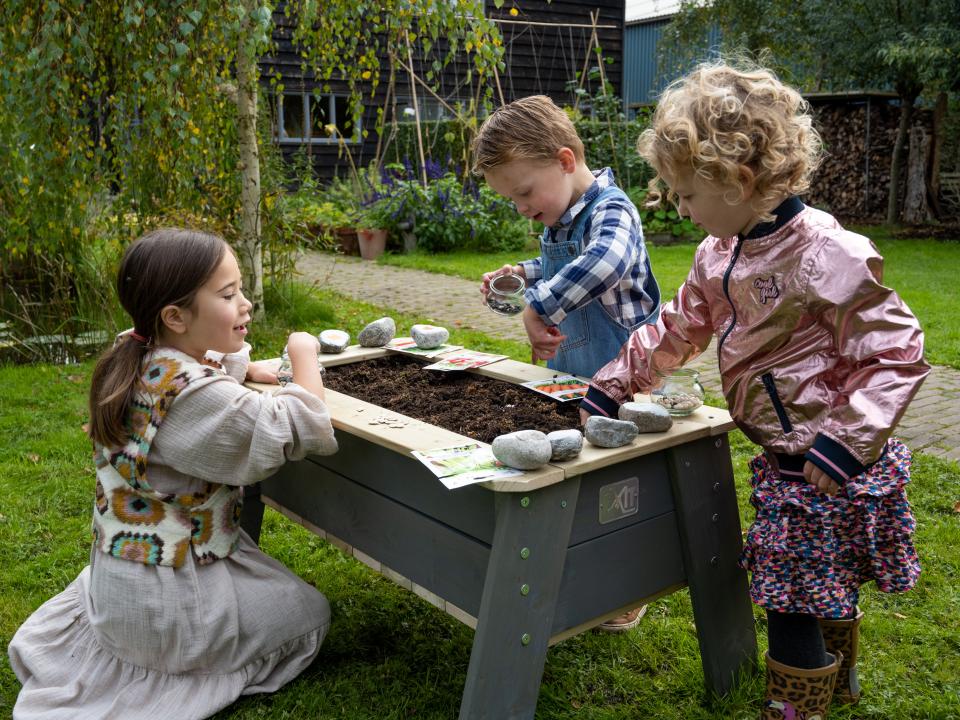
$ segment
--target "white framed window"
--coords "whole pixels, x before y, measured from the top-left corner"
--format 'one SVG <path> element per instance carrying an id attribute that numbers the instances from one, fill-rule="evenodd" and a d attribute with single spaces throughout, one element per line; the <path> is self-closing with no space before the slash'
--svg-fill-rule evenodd
<path id="1" fill-rule="evenodd" d="M 276 136 L 281 143 L 338 143 L 340 135 L 348 143 L 359 143 L 362 139 L 359 126 L 353 122 L 349 109 L 349 101 L 346 95 L 286 92 L 276 98 L 277 117 Z M 334 125 L 338 130 L 334 135 L 328 132 L 327 125 Z"/>
<path id="2" fill-rule="evenodd" d="M 448 120 L 454 117 L 442 103 L 435 98 L 431 97 L 418 96 L 418 100 L 420 116 L 421 121 L 433 121 Z M 411 97 L 399 97 L 397 107 L 401 120 L 412 121 L 416 118 Z M 452 105 L 457 101 L 453 101 L 449 103 Z"/>

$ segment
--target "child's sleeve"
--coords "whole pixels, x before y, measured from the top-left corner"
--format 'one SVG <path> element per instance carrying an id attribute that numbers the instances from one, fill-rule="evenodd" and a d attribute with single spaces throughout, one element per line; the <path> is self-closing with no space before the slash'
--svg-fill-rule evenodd
<path id="1" fill-rule="evenodd" d="M 247 368 L 250 362 L 251 344 L 244 342 L 242 348 L 234 353 L 225 354 L 210 350 L 206 351 L 205 357 L 213 361 L 218 362 L 223 366 L 225 372 L 242 384 L 246 377 Z"/>
<path id="2" fill-rule="evenodd" d="M 837 367 L 838 399 L 806 457 L 840 483 L 858 474 L 878 459 L 886 442 L 928 373 L 930 367 L 923 359 L 923 333 L 915 316 L 895 292 L 882 284 L 882 258 L 867 239 L 849 232 L 828 242 L 808 267 L 806 297 L 812 313 L 833 337 L 838 356 Z"/>
<path id="3" fill-rule="evenodd" d="M 529 305 L 549 324 L 558 325 L 571 312 L 618 285 L 634 265 L 646 267 L 645 250 L 637 221 L 628 200 L 615 198 L 598 204 L 591 219 L 589 239 L 582 253 L 547 281 L 541 282 L 527 291 L 526 298 Z"/>
<path id="4" fill-rule="evenodd" d="M 709 304 L 703 292 L 698 260 L 703 249 L 701 245 L 686 280 L 669 303 L 664 306 L 656 323 L 643 325 L 631 334 L 617 356 L 595 374 L 580 407 L 589 413 L 616 417 L 619 406 L 633 399 L 634 393 L 647 392 L 660 385 L 660 375 L 673 371 L 696 357 L 706 349 L 714 333 L 714 328 Z"/>
<path id="5" fill-rule="evenodd" d="M 541 258 L 537 257 L 529 260 L 522 261 L 518 263 L 523 269 L 527 287 L 531 286 L 543 277 Z"/>
<path id="6" fill-rule="evenodd" d="M 186 388 L 176 399 L 160 426 L 154 441 L 167 465 L 180 473 L 214 482 L 236 485 L 250 484 L 270 476 L 288 460 L 299 460 L 310 454 L 332 454 L 338 449 L 329 413 L 324 402 L 314 394 L 292 383 L 274 393 L 258 393 L 222 376 L 205 382 L 199 381 Z"/>

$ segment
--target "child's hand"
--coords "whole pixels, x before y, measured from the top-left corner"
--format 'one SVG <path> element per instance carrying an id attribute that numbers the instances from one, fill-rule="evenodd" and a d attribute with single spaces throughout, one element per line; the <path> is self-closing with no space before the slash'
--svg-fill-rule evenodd
<path id="1" fill-rule="evenodd" d="M 320 344 L 318 339 L 315 335 L 306 332 L 298 331 L 290 334 L 287 343 L 288 354 L 295 352 L 311 352 L 315 355 L 320 352 Z"/>
<path id="2" fill-rule="evenodd" d="M 480 291 L 483 297 L 484 302 L 486 302 L 486 298 L 489 291 L 489 285 L 491 280 L 500 275 L 512 273 L 519 276 L 525 280 L 525 273 L 521 265 L 512 265 L 506 264 L 497 270 L 486 273 L 483 276 Z"/>
<path id="3" fill-rule="evenodd" d="M 805 480 L 810 484 L 815 486 L 820 491 L 829 495 L 835 495 L 839 490 L 839 485 L 827 474 L 816 465 L 811 462 L 805 462 L 803 471 Z"/>
<path id="4" fill-rule="evenodd" d="M 279 369 L 279 363 L 275 360 L 267 360 L 263 361 L 250 362 L 247 367 L 246 376 L 246 380 L 253 382 L 268 384 L 278 384 L 277 370 Z"/>
<path id="5" fill-rule="evenodd" d="M 527 305 L 522 314 L 523 323 L 532 347 L 532 358 L 534 362 L 538 360 L 548 360 L 554 357 L 559 347 L 567 337 L 561 334 L 559 328 L 555 326 L 547 326 L 531 307 Z"/>
<path id="6" fill-rule="evenodd" d="M 320 345 L 318 338 L 310 333 L 302 332 L 294 332 L 288 337 L 287 346 L 287 353 L 290 360 L 293 379 L 295 383 L 312 392 L 321 399 L 325 398 L 324 387 L 317 361 Z"/>
<path id="7" fill-rule="evenodd" d="M 580 425 L 584 427 L 586 423 L 591 414 L 581 408 L 579 411 L 580 419 Z"/>

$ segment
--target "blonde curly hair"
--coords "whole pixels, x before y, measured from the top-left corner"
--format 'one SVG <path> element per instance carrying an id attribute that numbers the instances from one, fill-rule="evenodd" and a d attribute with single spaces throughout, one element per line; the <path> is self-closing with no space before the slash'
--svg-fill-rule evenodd
<path id="1" fill-rule="evenodd" d="M 648 205 L 657 205 L 665 198 L 677 204 L 677 194 L 666 185 L 690 173 L 709 183 L 725 188 L 724 200 L 732 205 L 742 203 L 746 196 L 745 181 L 754 180 L 749 202 L 762 221 L 772 220 L 771 212 L 785 197 L 802 193 L 809 188 L 810 177 L 820 163 L 823 144 L 812 123 L 809 105 L 796 90 L 783 84 L 772 71 L 760 67 L 738 68 L 723 62 L 700 65 L 686 76 L 674 82 L 663 92 L 648 128 L 639 137 L 636 150 L 657 172 L 649 184 Z"/>

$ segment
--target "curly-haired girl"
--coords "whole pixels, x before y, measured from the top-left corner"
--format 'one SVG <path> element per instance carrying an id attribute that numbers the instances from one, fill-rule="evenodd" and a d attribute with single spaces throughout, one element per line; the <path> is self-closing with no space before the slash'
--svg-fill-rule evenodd
<path id="1" fill-rule="evenodd" d="M 650 185 L 656 199 L 665 194 L 709 234 L 698 248 L 688 277 L 657 322 L 634 331 L 617 358 L 596 373 L 582 407 L 585 414 L 615 414 L 618 405 L 656 386 L 658 375 L 676 369 L 704 351 L 716 335 L 723 390 L 734 422 L 765 451 L 752 460 L 752 499 L 757 512 L 739 562 L 752 573 L 751 598 L 768 612 L 769 650 L 766 656 L 768 687 L 762 718 L 825 716 L 830 699 L 855 703 L 860 693 L 856 672 L 860 585 L 873 579 L 884 592 L 903 592 L 914 585 L 921 569 L 911 540 L 914 522 L 903 488 L 909 480 L 910 451 L 890 435 L 930 368 L 923 360 L 923 335 L 915 317 L 894 291 L 882 285 L 882 258 L 867 238 L 845 231 L 831 215 L 804 205 L 796 195 L 805 191 L 822 152 L 805 100 L 766 69 L 741 70 L 722 63 L 702 66 L 667 88 L 637 149 L 658 173 Z"/>

